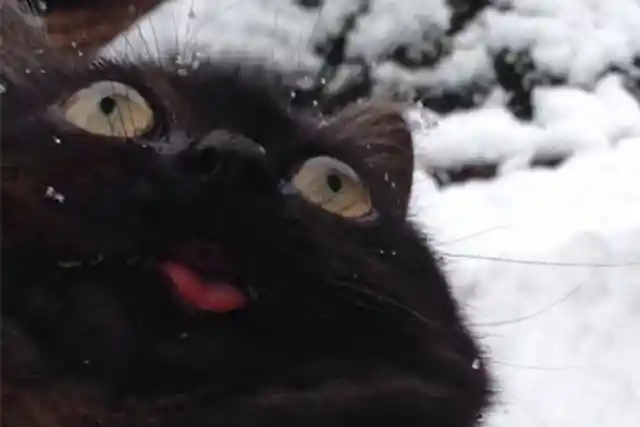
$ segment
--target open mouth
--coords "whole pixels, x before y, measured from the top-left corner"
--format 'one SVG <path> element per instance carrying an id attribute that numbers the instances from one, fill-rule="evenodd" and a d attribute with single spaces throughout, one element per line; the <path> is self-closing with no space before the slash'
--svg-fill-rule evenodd
<path id="1" fill-rule="evenodd" d="M 232 270 L 231 264 L 221 248 L 217 245 L 205 241 L 195 240 L 190 240 L 173 247 L 171 251 L 164 255 L 159 265 L 161 270 L 178 299 L 189 308 L 197 310 L 218 313 L 225 313 L 239 310 L 247 306 L 249 302 L 248 294 L 240 287 L 237 277 Z"/>

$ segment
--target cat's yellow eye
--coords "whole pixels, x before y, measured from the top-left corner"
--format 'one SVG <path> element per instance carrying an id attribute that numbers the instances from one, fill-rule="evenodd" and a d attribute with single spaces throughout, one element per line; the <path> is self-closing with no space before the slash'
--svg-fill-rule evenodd
<path id="1" fill-rule="evenodd" d="M 321 156 L 309 159 L 300 167 L 291 182 L 297 191 L 310 202 L 320 206 L 330 212 L 349 218 L 362 218 L 369 217 L 374 211 L 369 190 L 353 169 L 343 162 L 327 156 Z"/>
<path id="2" fill-rule="evenodd" d="M 86 131 L 95 134 L 114 137 L 135 137 L 143 134 L 151 129 L 154 124 L 154 113 L 148 102 L 141 96 L 139 92 L 127 85 L 113 81 L 100 81 L 78 91 L 62 104 L 64 118 L 73 125 Z"/>

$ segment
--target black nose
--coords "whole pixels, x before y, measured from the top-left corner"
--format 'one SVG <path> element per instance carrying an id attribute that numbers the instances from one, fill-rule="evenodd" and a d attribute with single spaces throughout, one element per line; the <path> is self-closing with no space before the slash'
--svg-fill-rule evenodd
<path id="1" fill-rule="evenodd" d="M 218 185 L 231 185 L 235 187 L 249 186 L 254 188 L 270 181 L 270 176 L 265 148 L 245 136 L 221 130 L 212 132 L 194 144 L 180 155 L 180 163 L 187 175 L 196 176 L 201 180 Z"/>
<path id="2" fill-rule="evenodd" d="M 262 158 L 266 153 L 265 149 L 262 146 L 248 138 L 238 134 L 234 134 L 227 131 L 215 131 L 210 133 L 200 141 L 196 148 L 202 150 L 214 149 L 221 152 L 229 153 L 246 157 L 257 157 Z"/>
<path id="3" fill-rule="evenodd" d="M 218 169 L 221 163 L 221 154 L 217 148 L 213 147 L 205 147 L 201 148 L 196 148 L 195 151 L 185 154 L 182 163 L 189 172 L 200 174 L 206 177 L 214 174 Z"/>

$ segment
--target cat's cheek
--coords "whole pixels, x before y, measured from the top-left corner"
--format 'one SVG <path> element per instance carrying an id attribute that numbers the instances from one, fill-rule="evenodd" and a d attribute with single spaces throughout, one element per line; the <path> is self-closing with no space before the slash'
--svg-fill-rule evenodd
<path id="1" fill-rule="evenodd" d="M 3 315 L 1 328 L 2 355 L 2 364 L 3 370 L 8 377 L 28 378 L 36 375 L 43 370 L 39 352 L 35 344 L 18 324 L 7 317 Z"/>

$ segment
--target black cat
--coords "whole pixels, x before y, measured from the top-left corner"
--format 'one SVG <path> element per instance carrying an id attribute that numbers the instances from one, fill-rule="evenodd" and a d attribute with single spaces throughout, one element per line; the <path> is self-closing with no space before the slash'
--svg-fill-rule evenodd
<path id="1" fill-rule="evenodd" d="M 69 60 L 43 45 L 26 29 L 14 24 L 2 30 L 2 264 L 2 425 L 6 427 L 153 426 L 163 427 L 296 426 L 474 427 L 489 398 L 489 384 L 482 358 L 462 320 L 439 267 L 424 239 L 405 218 L 413 165 L 411 140 L 398 105 L 366 104 L 349 107 L 335 117 L 321 119 L 287 107 L 288 90 L 274 74 L 253 65 L 205 64 L 187 72 L 153 64 L 98 63 L 91 65 Z"/>

